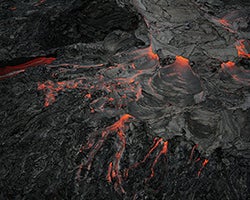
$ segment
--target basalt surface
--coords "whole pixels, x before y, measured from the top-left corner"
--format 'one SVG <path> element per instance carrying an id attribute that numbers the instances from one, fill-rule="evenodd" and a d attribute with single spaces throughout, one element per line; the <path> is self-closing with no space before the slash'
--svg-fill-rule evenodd
<path id="1" fill-rule="evenodd" d="M 250 75 L 250 4 L 248 0 L 172 0 L 103 0 L 95 1 L 69 0 L 57 1 L 13 0 L 0 3 L 0 124 L 0 199 L 164 199 L 244 199 L 250 198 Z"/>

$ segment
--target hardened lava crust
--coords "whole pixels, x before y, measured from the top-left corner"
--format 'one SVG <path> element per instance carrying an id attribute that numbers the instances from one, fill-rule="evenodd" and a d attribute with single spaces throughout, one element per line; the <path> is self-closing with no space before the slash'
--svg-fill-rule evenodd
<path id="1" fill-rule="evenodd" d="M 200 200 L 245 200 L 250 199 L 250 25 L 250 2 L 245 0 L 99 0 L 1 0 L 0 6 L 0 199 L 9 199 L 24 200 L 28 199 L 119 200 L 139 200 L 143 199 L 156 200 Z"/>

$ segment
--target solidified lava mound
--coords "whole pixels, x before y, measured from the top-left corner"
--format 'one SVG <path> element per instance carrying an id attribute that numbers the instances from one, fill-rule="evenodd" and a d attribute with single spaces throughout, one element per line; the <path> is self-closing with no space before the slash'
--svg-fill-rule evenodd
<path id="1" fill-rule="evenodd" d="M 10 0 L 3 0 L 0 4 L 0 133 L 0 199 L 151 199 L 206 199 L 210 200 L 219 199 L 241 200 L 250 199 L 250 54 L 250 4 L 248 0 L 189 0 L 158 0 L 100 0 L 96 1 L 70 0 Z"/>

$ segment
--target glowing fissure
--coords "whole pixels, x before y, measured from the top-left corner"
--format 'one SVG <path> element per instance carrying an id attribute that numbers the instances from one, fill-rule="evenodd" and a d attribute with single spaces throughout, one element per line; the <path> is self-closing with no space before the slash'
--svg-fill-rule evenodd
<path id="1" fill-rule="evenodd" d="M 164 138 L 154 138 L 154 141 L 152 146 L 149 150 L 145 157 L 144 157 L 142 161 L 138 162 L 137 162 L 128 168 L 124 170 L 124 176 L 127 178 L 129 174 L 129 171 L 134 169 L 138 167 L 142 164 L 146 162 L 146 161 L 149 157 L 157 148 L 158 147 L 163 143 L 163 146 L 161 150 L 156 156 L 150 168 L 151 173 L 149 177 L 144 180 L 147 181 L 154 177 L 155 173 L 154 169 L 159 160 L 162 155 L 166 155 L 168 150 L 168 141 L 163 141 L 163 139 Z"/>
<path id="2" fill-rule="evenodd" d="M 129 122 L 130 119 L 134 119 L 134 117 L 128 114 L 124 114 L 119 120 L 112 125 L 108 127 L 103 131 L 102 132 L 101 137 L 98 141 L 94 142 L 97 133 L 92 134 L 86 146 L 81 147 L 80 152 L 81 154 L 85 149 L 89 149 L 90 151 L 88 154 L 88 158 L 84 161 L 82 163 L 79 167 L 77 174 L 78 177 L 81 173 L 83 167 L 85 167 L 89 171 L 91 168 L 92 163 L 97 153 L 99 152 L 103 145 L 106 140 L 111 133 L 116 132 L 117 135 L 119 139 L 119 146 L 117 151 L 114 157 L 113 161 L 110 162 L 108 168 L 107 181 L 110 182 L 114 181 L 115 190 L 120 191 L 125 194 L 125 191 L 122 186 L 122 175 L 120 171 L 120 162 L 124 152 L 126 145 L 126 139 L 124 131 L 125 131 L 126 127 L 125 123 Z"/>
<path id="3" fill-rule="evenodd" d="M 84 77 L 73 80 L 71 80 L 56 82 L 49 80 L 43 83 L 38 83 L 38 90 L 43 90 L 45 94 L 45 100 L 44 106 L 47 107 L 51 105 L 56 101 L 56 97 L 60 91 L 66 91 L 64 90 L 75 89 L 86 90 L 89 92 L 85 96 L 85 98 L 91 99 L 90 105 L 92 105 L 94 110 L 104 111 L 105 104 L 109 104 L 110 100 L 114 101 L 113 95 L 116 94 L 116 104 L 117 108 L 121 108 L 121 106 L 126 106 L 127 102 L 138 101 L 142 96 L 142 89 L 140 83 L 136 80 L 142 75 L 147 72 L 143 70 L 137 70 L 135 74 L 129 77 L 118 77 L 112 80 L 107 80 L 102 76 L 97 77 L 93 78 Z M 98 90 L 104 91 L 108 95 L 95 99 L 96 98 L 91 98 L 93 93 Z M 93 107 L 103 101 L 102 105 L 95 108 Z M 88 68 L 91 66 L 75 66 L 81 68 Z M 124 66 L 120 65 L 119 67 L 121 68 Z M 99 67 L 103 65 L 96 65 Z"/>
<path id="4" fill-rule="evenodd" d="M 121 109 L 130 102 L 136 102 L 143 98 L 143 88 L 141 85 L 140 79 L 144 74 L 151 75 L 146 82 L 155 96 L 161 98 L 152 84 L 152 73 L 155 68 L 160 65 L 158 55 L 154 53 L 153 54 L 152 45 L 147 48 L 141 49 L 128 53 L 133 56 L 131 59 L 129 64 L 124 63 L 111 66 L 107 68 L 103 68 L 104 64 L 99 64 L 92 66 L 86 66 L 66 64 L 62 64 L 58 66 L 50 66 L 51 68 L 64 67 L 66 68 L 61 68 L 62 72 L 71 71 L 65 67 L 70 67 L 76 69 L 84 69 L 97 68 L 103 72 L 103 75 L 98 75 L 94 77 L 89 77 L 83 76 L 77 79 L 61 81 L 56 82 L 49 80 L 43 83 L 38 83 L 38 89 L 45 93 L 44 106 L 47 107 L 55 103 L 58 93 L 62 91 L 79 90 L 83 93 L 83 97 L 89 102 L 90 110 L 91 114 L 98 112 L 105 112 L 106 106 L 113 105 L 115 110 Z M 87 174 L 91 169 L 93 163 L 96 156 L 103 146 L 106 140 L 115 133 L 118 140 L 117 146 L 117 150 L 107 167 L 107 173 L 106 178 L 107 182 L 114 184 L 114 189 L 118 192 L 124 193 L 126 192 L 122 185 L 123 185 L 123 179 L 127 178 L 130 170 L 132 170 L 147 162 L 152 154 L 152 162 L 149 169 L 149 176 L 145 178 L 145 183 L 155 176 L 155 166 L 160 162 L 162 157 L 167 155 L 169 143 L 161 138 L 155 138 L 152 146 L 141 161 L 137 162 L 124 170 L 120 169 L 120 163 L 126 147 L 126 139 L 125 132 L 127 127 L 126 124 L 131 119 L 135 118 L 129 114 L 124 114 L 119 120 L 112 125 L 104 129 L 101 133 L 98 130 L 90 135 L 88 141 L 79 149 L 79 153 L 87 153 L 87 158 L 82 160 L 76 173 L 76 178 L 79 182 L 83 173 Z M 192 70 L 188 59 L 181 56 L 176 56 L 175 62 L 166 67 L 171 67 L 174 72 L 184 79 L 189 80 L 190 76 L 196 76 Z M 140 69 L 141 66 L 137 65 L 134 60 L 144 58 L 149 61 L 153 61 L 149 68 L 144 69 Z M 116 71 L 120 70 L 118 76 L 111 79 L 105 75 Z M 194 151 L 199 145 L 195 145 L 192 149 L 190 157 L 190 162 L 193 158 Z M 96 91 L 104 91 L 103 95 L 99 97 L 94 96 Z M 128 76 L 126 72 L 128 69 L 132 70 L 132 74 Z M 205 163 L 198 173 L 200 174 L 206 163 Z"/>
<path id="5" fill-rule="evenodd" d="M 216 18 L 213 17 L 212 20 L 215 24 L 220 25 L 222 25 L 223 28 L 230 32 L 235 34 L 236 32 L 237 31 L 233 30 L 232 25 L 227 19 L 223 18 L 220 19 Z"/>
<path id="6" fill-rule="evenodd" d="M 153 49 L 151 44 L 150 46 L 145 48 L 139 49 L 129 52 L 127 52 L 117 53 L 116 56 L 120 56 L 125 55 L 131 59 L 127 60 L 126 59 L 126 63 L 131 62 L 135 60 L 137 60 L 141 58 L 146 57 L 150 60 L 152 61 L 156 61 L 158 65 L 159 63 L 159 58 L 157 54 L 153 52 Z M 132 68 L 136 69 L 136 68 L 135 64 L 132 64 Z"/>
<path id="7" fill-rule="evenodd" d="M 189 64 L 189 60 L 188 59 L 181 56 L 176 56 L 176 59 L 174 63 L 175 65 L 183 67 L 190 67 Z"/>
<path id="8" fill-rule="evenodd" d="M 158 161 L 161 155 L 166 155 L 168 150 L 168 141 L 167 141 L 163 143 L 163 145 L 162 149 L 158 154 L 155 159 L 151 167 L 151 173 L 149 179 L 153 177 L 154 177 L 155 173 L 154 168 Z"/>
<path id="9" fill-rule="evenodd" d="M 138 167 L 140 165 L 146 162 L 146 161 L 152 153 L 159 145 L 163 140 L 162 138 L 154 138 L 154 142 L 152 147 L 151 147 L 149 151 L 146 155 L 143 160 L 134 164 L 127 169 L 125 169 L 125 177 L 128 177 L 129 171 L 133 169 Z"/>
<path id="10" fill-rule="evenodd" d="M 235 63 L 231 61 L 227 61 L 229 62 L 223 63 L 221 65 L 222 69 L 234 69 L 235 67 Z"/>
<path id="11" fill-rule="evenodd" d="M 19 65 L 13 66 L 8 66 L 1 68 L 0 69 L 0 79 L 9 77 L 17 74 L 21 72 L 24 72 L 26 68 L 33 67 L 41 65 L 50 64 L 57 58 L 49 57 L 40 57 Z"/>
<path id="12" fill-rule="evenodd" d="M 238 52 L 238 56 L 240 57 L 247 58 L 249 59 L 250 57 L 250 53 L 248 53 L 246 47 L 244 43 L 248 44 L 246 43 L 248 42 L 249 47 L 250 45 L 250 43 L 247 41 L 242 39 L 242 40 L 237 41 L 235 47 L 236 45 L 236 48 Z"/>
<path id="13" fill-rule="evenodd" d="M 56 101 L 56 97 L 58 93 L 58 92 L 63 91 L 67 89 L 75 89 L 81 86 L 82 86 L 83 80 L 71 80 L 69 81 L 62 81 L 55 83 L 51 81 L 47 81 L 44 83 L 38 83 L 38 90 L 42 90 L 45 91 L 45 99 L 44 106 L 47 107 Z"/>
<path id="14" fill-rule="evenodd" d="M 229 61 L 225 63 L 220 64 L 223 71 L 231 76 L 235 81 L 245 85 L 250 85 L 250 70 L 246 70 L 239 67 L 233 62 L 231 61 Z"/>
<path id="15" fill-rule="evenodd" d="M 210 160 L 206 159 L 202 162 L 202 165 L 199 171 L 198 172 L 198 176 L 200 176 L 202 171 L 208 163 L 209 161 Z"/>

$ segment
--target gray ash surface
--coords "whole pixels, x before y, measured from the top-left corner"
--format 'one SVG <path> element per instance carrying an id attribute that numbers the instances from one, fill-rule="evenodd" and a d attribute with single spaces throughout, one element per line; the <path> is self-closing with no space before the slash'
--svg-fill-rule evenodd
<path id="1" fill-rule="evenodd" d="M 250 13 L 250 4 L 248 0 L 233 1 L 211 0 L 157 0 L 114 0 L 84 1 L 80 0 L 46 1 L 3 0 L 0 4 L 0 141 L 0 199 L 151 199 L 206 199 L 211 200 L 218 199 L 243 200 L 250 199 Z"/>

